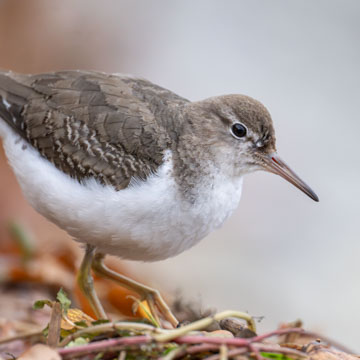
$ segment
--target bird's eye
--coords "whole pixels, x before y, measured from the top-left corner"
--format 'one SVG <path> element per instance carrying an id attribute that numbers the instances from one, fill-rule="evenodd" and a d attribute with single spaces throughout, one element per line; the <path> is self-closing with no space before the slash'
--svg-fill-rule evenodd
<path id="1" fill-rule="evenodd" d="M 245 126 L 239 123 L 236 123 L 232 125 L 231 130 L 232 134 L 237 138 L 241 138 L 245 136 L 247 132 L 247 130 Z"/>

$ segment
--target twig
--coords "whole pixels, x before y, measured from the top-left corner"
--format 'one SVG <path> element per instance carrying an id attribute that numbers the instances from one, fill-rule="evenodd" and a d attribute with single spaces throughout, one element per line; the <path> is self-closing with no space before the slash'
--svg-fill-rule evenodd
<path id="1" fill-rule="evenodd" d="M 289 355 L 298 359 L 303 359 L 307 357 L 307 354 L 297 350 L 283 347 L 274 345 L 261 344 L 255 343 L 256 344 L 252 344 L 254 349 L 255 347 L 258 351 L 265 352 L 276 353 L 280 354 Z"/>
<path id="2" fill-rule="evenodd" d="M 249 329 L 255 332 L 256 330 L 256 326 L 254 321 L 250 315 L 246 313 L 241 312 L 229 311 L 224 311 L 213 316 L 202 319 L 174 330 L 169 330 L 165 333 L 157 335 L 154 337 L 156 341 L 163 342 L 170 341 L 174 339 L 189 333 L 191 331 L 198 331 L 203 329 L 209 326 L 215 321 L 219 321 L 229 317 L 234 317 L 242 319 L 247 321 Z"/>
<path id="3" fill-rule="evenodd" d="M 87 353 L 98 352 L 109 349 L 111 347 L 122 345 L 126 345 L 126 346 L 138 344 L 143 344 L 150 343 L 153 339 L 148 335 L 143 335 L 141 336 L 126 337 L 104 340 L 91 343 L 86 345 L 82 345 L 66 348 L 58 349 L 58 353 L 62 356 L 70 354 L 75 355 L 73 354 Z"/>
<path id="4" fill-rule="evenodd" d="M 246 353 L 247 351 L 248 353 L 248 349 L 244 348 L 238 348 L 240 349 L 236 349 L 228 351 L 228 357 L 231 358 L 237 355 L 241 355 Z M 204 360 L 219 360 L 220 358 L 220 354 L 215 354 L 205 358 Z"/>
<path id="5" fill-rule="evenodd" d="M 68 336 L 60 342 L 59 346 L 62 347 L 66 346 L 69 343 L 77 338 L 87 334 L 111 332 L 119 330 L 140 331 L 154 333 L 162 332 L 168 330 L 162 330 L 155 327 L 151 325 L 147 324 L 132 322 L 111 322 L 107 323 L 96 325 L 86 328 L 79 330 L 73 334 Z"/>
<path id="6" fill-rule="evenodd" d="M 220 345 L 235 346 L 244 348 L 245 352 L 253 352 L 257 359 L 262 359 L 260 352 L 266 349 L 278 353 L 284 353 L 296 355 L 301 357 L 302 353 L 296 350 L 273 346 L 259 343 L 261 341 L 270 337 L 280 335 L 291 333 L 297 333 L 308 336 L 313 336 L 315 334 L 296 328 L 294 329 L 281 329 L 248 339 L 242 338 L 225 338 L 197 335 L 191 335 L 181 336 L 172 340 L 177 343 L 182 344 L 199 344 L 216 345 L 217 349 Z M 156 341 L 158 341 L 158 335 L 142 335 L 140 336 L 135 336 L 118 338 L 100 341 L 81 346 L 59 349 L 58 351 L 60 355 L 74 354 L 95 352 L 99 352 L 103 350 L 107 350 L 111 347 L 122 345 L 127 346 L 137 344 L 144 344 Z M 144 325 L 144 324 L 133 323 L 133 324 Z M 150 326 L 151 330 L 156 328 Z M 129 323 L 123 323 L 124 326 Z M 187 352 L 189 352 L 190 347 Z"/>
<path id="7" fill-rule="evenodd" d="M 129 322 L 115 322 L 97 325 L 82 329 L 64 339 L 59 345 L 63 347 L 71 341 L 81 336 L 88 334 L 100 333 L 121 330 L 127 330 L 143 334 L 141 335 L 117 338 L 94 342 L 89 344 L 75 347 L 58 349 L 59 355 L 70 355 L 75 356 L 81 353 L 87 353 L 98 352 L 111 349 L 110 348 L 155 342 L 160 343 L 172 341 L 181 344 L 187 345 L 188 348 L 180 347 L 169 354 L 169 358 L 174 358 L 202 351 L 216 351 L 222 347 L 222 358 L 229 357 L 246 353 L 251 352 L 256 359 L 264 359 L 261 355 L 261 351 L 266 351 L 283 354 L 289 354 L 299 358 L 304 357 L 304 354 L 296 350 L 287 348 L 261 344 L 262 341 L 271 337 L 289 334 L 293 333 L 302 336 L 307 336 L 322 339 L 329 344 L 345 352 L 352 353 L 348 349 L 317 334 L 303 330 L 302 328 L 294 328 L 280 329 L 260 335 L 249 338 L 224 338 L 209 336 L 199 335 L 199 332 L 210 325 L 215 321 L 219 321 L 229 317 L 236 317 L 246 320 L 251 331 L 255 331 L 255 324 L 251 316 L 245 313 L 229 311 L 225 311 L 203 319 L 194 322 L 190 324 L 174 330 L 161 329 L 151 325 L 141 323 Z M 224 350 L 227 346 L 235 346 L 239 349 Z M 217 354 L 209 359 L 219 359 L 221 354 Z M 188 346 L 191 344 L 198 344 L 193 346 Z"/>
<path id="8" fill-rule="evenodd" d="M 6 337 L 2 339 L 0 339 L 0 345 L 3 344 L 19 340 L 27 340 L 34 337 L 39 337 L 39 338 L 43 337 L 43 335 L 42 331 L 37 331 L 39 330 L 31 332 L 30 332 L 22 334 Z"/>
<path id="9" fill-rule="evenodd" d="M 125 345 L 127 346 L 137 344 L 144 344 L 156 341 L 156 338 L 149 335 L 144 335 L 140 336 L 134 336 L 118 338 L 94 342 L 86 345 L 82 345 L 74 347 L 59 349 L 58 351 L 60 355 L 83 353 L 97 352 L 121 345 Z M 235 346 L 245 347 L 253 351 L 253 338 L 248 339 L 234 338 L 225 338 L 205 336 L 195 335 L 187 335 L 189 336 L 184 336 L 174 339 L 175 342 L 182 344 L 209 344 Z M 254 351 L 256 352 L 257 347 Z"/>
<path id="10" fill-rule="evenodd" d="M 179 357 L 184 356 L 182 355 L 186 354 L 186 345 L 182 345 L 176 348 L 166 355 L 158 359 L 161 360 L 172 360 Z"/>
<path id="11" fill-rule="evenodd" d="M 253 341 L 254 342 L 260 342 L 264 340 L 265 339 L 275 336 L 285 335 L 293 333 L 297 333 L 301 336 L 306 336 L 317 339 L 320 339 L 329 345 L 334 347 L 343 352 L 351 354 L 354 352 L 347 348 L 343 345 L 322 335 L 309 331 L 305 331 L 304 329 L 300 328 L 288 328 L 286 329 L 280 329 L 260 335 L 248 339 Z"/>
<path id="12" fill-rule="evenodd" d="M 57 347 L 60 337 L 62 312 L 61 305 L 59 302 L 55 302 L 52 308 L 51 316 L 49 324 L 49 329 L 47 341 L 47 345 L 51 347 Z"/>
<path id="13" fill-rule="evenodd" d="M 268 338 L 281 335 L 295 333 L 303 335 L 305 334 L 311 336 L 312 333 L 310 333 L 301 328 L 288 328 L 286 329 L 280 329 L 273 331 L 260 335 L 258 335 L 256 336 L 248 339 L 252 341 L 253 342 L 260 342 Z"/>
<path id="14" fill-rule="evenodd" d="M 278 346 L 265 345 L 261 344 L 252 344 L 250 351 L 252 351 L 260 358 L 263 359 L 260 352 L 265 352 L 276 353 L 280 354 L 289 355 L 297 359 L 302 359 L 308 357 L 305 353 L 292 349 L 283 348 Z M 231 358 L 235 356 L 244 354 L 249 352 L 249 349 L 242 347 L 228 351 L 228 357 Z M 217 360 L 221 359 L 219 354 L 215 354 L 203 360 Z"/>
<path id="15" fill-rule="evenodd" d="M 201 344 L 205 343 L 210 344 L 215 344 L 220 345 L 225 344 L 229 346 L 231 345 L 234 346 L 247 346 L 251 343 L 251 339 L 233 338 L 215 337 L 199 335 L 185 335 L 187 336 L 182 336 L 173 340 L 175 342 L 181 344 L 185 343 L 192 344 Z"/>
<path id="16" fill-rule="evenodd" d="M 73 334 L 72 334 L 67 337 L 60 343 L 60 347 L 64 347 L 71 341 L 83 335 L 101 332 L 107 332 L 117 330 L 123 330 L 146 331 L 150 332 L 154 334 L 154 339 L 159 342 L 163 342 L 170 341 L 183 335 L 187 334 L 192 331 L 198 331 L 202 330 L 210 325 L 215 321 L 219 321 L 228 317 L 235 317 L 247 320 L 249 328 L 253 331 L 255 330 L 255 324 L 250 315 L 245 313 L 232 311 L 225 311 L 197 321 L 190 324 L 174 330 L 161 329 L 151 325 L 131 322 L 113 322 L 94 326 L 82 329 Z"/>
<path id="17" fill-rule="evenodd" d="M 194 343 L 192 344 L 200 343 L 223 344 L 234 346 L 249 346 L 249 344 L 258 343 L 262 340 L 279 334 L 273 332 L 262 335 L 250 338 L 228 338 L 216 337 L 197 335 L 188 335 L 184 336 L 174 339 L 175 342 L 180 343 Z M 297 332 L 303 335 L 307 335 L 312 334 L 300 329 L 286 329 L 281 330 L 281 334 L 295 332 Z"/>
<path id="18" fill-rule="evenodd" d="M 248 348 L 251 354 L 252 353 L 253 353 L 255 357 L 255 359 L 259 360 L 263 360 L 264 359 L 260 352 L 260 349 L 255 346 L 251 343 L 252 344 L 249 344 Z"/>
<path id="19" fill-rule="evenodd" d="M 219 350 L 219 346 L 218 345 L 210 344 L 202 344 L 198 345 L 194 345 L 187 348 L 187 353 L 192 354 L 198 353 L 199 352 L 214 351 Z"/>
<path id="20" fill-rule="evenodd" d="M 220 360 L 228 360 L 228 349 L 226 345 L 224 344 L 223 343 L 220 347 L 220 353 L 219 351 Z"/>
<path id="21" fill-rule="evenodd" d="M 119 353 L 118 360 L 125 360 L 126 358 L 126 353 L 127 355 L 126 351 L 122 351 Z"/>
<path id="22" fill-rule="evenodd" d="M 177 353 L 175 357 L 173 358 L 180 358 L 188 354 L 191 355 L 202 352 L 218 351 L 219 349 L 219 345 L 209 344 L 202 344 L 198 345 L 188 346 L 189 347 L 183 349 L 182 352 Z"/>

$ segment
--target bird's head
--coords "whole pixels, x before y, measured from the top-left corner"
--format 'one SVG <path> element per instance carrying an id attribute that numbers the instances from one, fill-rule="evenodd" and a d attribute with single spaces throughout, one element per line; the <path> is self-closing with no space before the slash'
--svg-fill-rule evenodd
<path id="1" fill-rule="evenodd" d="M 188 112 L 194 134 L 198 139 L 200 144 L 207 148 L 217 160 L 219 166 L 225 165 L 234 176 L 240 176 L 253 171 L 264 170 L 279 175 L 301 190 L 315 201 L 319 200 L 313 190 L 297 175 L 290 168 L 277 154 L 275 134 L 271 117 L 266 107 L 256 100 L 244 95 L 223 95 L 192 103 L 189 107 Z"/>

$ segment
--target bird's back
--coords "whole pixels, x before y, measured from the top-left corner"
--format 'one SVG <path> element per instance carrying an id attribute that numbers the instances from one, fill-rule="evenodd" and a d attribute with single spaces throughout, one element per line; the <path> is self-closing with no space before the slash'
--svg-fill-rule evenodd
<path id="1" fill-rule="evenodd" d="M 164 153 L 169 144 L 168 121 L 164 110 L 184 104 L 188 101 L 146 80 L 120 75 L 110 75 L 98 72 L 80 71 L 62 71 L 53 73 L 34 75 L 22 75 L 9 72 L 0 74 L 0 117 L 14 130 L 39 151 L 41 155 L 54 164 L 58 169 L 79 180 L 94 178 L 102 183 L 112 185 L 118 190 L 126 188 L 132 177 L 145 179 L 161 165 Z"/>

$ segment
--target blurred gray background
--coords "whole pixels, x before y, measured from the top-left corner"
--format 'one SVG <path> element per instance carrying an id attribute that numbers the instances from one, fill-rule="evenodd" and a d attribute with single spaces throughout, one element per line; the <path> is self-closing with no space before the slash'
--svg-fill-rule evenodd
<path id="1" fill-rule="evenodd" d="M 271 0 L 174 1 L 160 0 L 108 0 L 104 1 L 86 0 L 39 1 L 3 0 L 0 4 L 0 67 L 25 72 L 78 68 L 128 73 L 144 77 L 193 100 L 229 93 L 243 93 L 262 101 L 270 110 L 275 124 L 279 154 L 310 184 L 320 197 L 320 203 L 315 203 L 279 177 L 261 172 L 246 177 L 241 206 L 224 227 L 211 235 L 194 248 L 173 259 L 153 264 L 128 264 L 135 272 L 146 275 L 159 288 L 170 291 L 181 289 L 184 297 L 201 301 L 205 307 L 245 310 L 254 315 L 265 315 L 260 327 L 261 331 L 272 329 L 281 321 L 291 321 L 301 317 L 307 328 L 319 331 L 359 351 L 360 335 L 358 328 L 360 320 L 360 257 L 359 224 L 360 198 L 359 178 L 360 90 L 360 2 L 356 0 Z"/>

